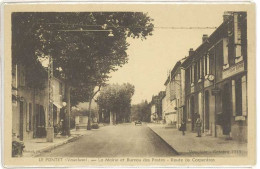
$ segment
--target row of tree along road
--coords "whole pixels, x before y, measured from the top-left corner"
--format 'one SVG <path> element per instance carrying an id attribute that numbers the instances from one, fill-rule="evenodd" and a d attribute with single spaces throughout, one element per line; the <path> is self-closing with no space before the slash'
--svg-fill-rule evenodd
<path id="1" fill-rule="evenodd" d="M 105 84 L 109 78 L 109 74 L 128 62 L 128 56 L 126 51 L 129 45 L 126 40 L 128 38 L 139 38 L 143 39 L 152 34 L 153 28 L 152 19 L 146 14 L 139 12 L 45 12 L 17 12 L 12 14 L 12 64 L 23 64 L 26 69 L 26 81 L 29 86 L 35 90 L 44 88 L 43 76 L 47 76 L 47 72 L 42 64 L 43 60 L 47 59 L 51 56 L 53 60 L 53 68 L 55 76 L 63 79 L 66 83 L 67 100 L 70 98 L 70 104 L 67 104 L 68 111 L 80 102 L 89 102 L 89 112 L 91 109 L 91 104 L 92 100 Z M 134 87 L 128 83 L 121 86 L 113 85 L 105 87 L 98 98 L 98 102 L 105 114 L 109 111 L 116 113 L 118 121 L 126 121 L 129 117 L 131 97 L 134 93 Z M 112 30 L 114 37 L 108 36 L 109 32 L 105 31 L 89 31 L 92 30 Z"/>

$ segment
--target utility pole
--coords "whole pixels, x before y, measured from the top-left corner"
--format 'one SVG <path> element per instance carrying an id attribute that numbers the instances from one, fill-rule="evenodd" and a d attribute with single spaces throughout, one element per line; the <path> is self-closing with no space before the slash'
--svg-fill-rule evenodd
<path id="1" fill-rule="evenodd" d="M 47 132 L 46 139 L 47 142 L 53 142 L 54 136 L 53 119 L 53 61 L 51 55 L 49 57 L 48 74 L 48 123 L 46 128 Z"/>

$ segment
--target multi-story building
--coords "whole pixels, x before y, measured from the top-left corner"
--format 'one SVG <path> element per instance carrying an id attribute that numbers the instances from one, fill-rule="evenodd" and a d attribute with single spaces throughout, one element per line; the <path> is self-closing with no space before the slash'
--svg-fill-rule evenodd
<path id="1" fill-rule="evenodd" d="M 153 104 L 151 106 L 151 117 L 150 121 L 153 122 L 155 122 L 156 121 L 158 116 L 156 112 L 156 106 L 157 105 Z"/>
<path id="2" fill-rule="evenodd" d="M 18 138 L 21 140 L 25 140 L 34 138 L 39 137 L 46 137 L 46 125 L 48 121 L 47 115 L 49 102 L 48 97 L 48 78 L 46 74 L 43 86 L 43 89 L 39 89 L 35 88 L 29 86 L 26 80 L 26 72 L 25 67 L 20 64 L 13 64 L 12 67 L 12 127 L 12 131 L 14 138 Z M 53 126 L 56 126 L 64 116 L 64 111 L 62 103 L 64 98 L 64 87 L 65 83 L 57 78 L 53 78 L 53 120 Z"/>
<path id="3" fill-rule="evenodd" d="M 247 141 L 247 25 L 246 12 L 225 12 L 223 18 L 223 22 L 209 37 L 203 34 L 202 43 L 195 51 L 190 50 L 188 58 L 182 64 L 185 69 L 185 85 L 186 105 L 187 129 L 191 131 L 195 129 L 195 121 L 199 114 L 203 121 L 203 131 L 207 134 L 219 137 L 224 136 L 239 140 Z"/>
<path id="4" fill-rule="evenodd" d="M 180 127 L 181 122 L 184 117 L 185 99 L 185 89 L 184 91 L 185 85 L 185 71 L 182 67 L 182 64 L 186 58 L 184 58 L 176 63 L 174 67 L 170 72 L 165 83 L 164 84 L 166 87 L 166 95 L 164 99 L 164 114 L 163 118 L 165 119 L 166 124 L 174 124 L 177 126 L 175 127 Z"/>
<path id="5" fill-rule="evenodd" d="M 164 84 L 166 89 L 165 88 L 164 106 L 164 114 L 163 118 L 166 124 L 169 125 L 174 125 L 174 127 L 176 127 L 177 121 L 177 115 L 176 98 L 176 86 L 172 80 L 172 71 L 170 71 L 168 75 L 167 79 Z"/>
<path id="6" fill-rule="evenodd" d="M 151 121 L 155 121 L 154 120 L 152 120 L 152 116 L 155 120 L 156 118 L 156 121 L 161 121 L 162 119 L 162 115 L 163 111 L 162 106 L 162 101 L 165 96 L 165 91 L 161 91 L 157 94 L 159 95 L 153 96 L 152 95 L 152 99 L 150 105 L 151 103 Z"/>

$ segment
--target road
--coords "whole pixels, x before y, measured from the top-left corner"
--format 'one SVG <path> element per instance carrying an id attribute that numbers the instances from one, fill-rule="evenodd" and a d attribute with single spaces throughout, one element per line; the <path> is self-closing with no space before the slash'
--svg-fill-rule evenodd
<path id="1" fill-rule="evenodd" d="M 144 124 L 141 126 L 136 126 L 133 124 L 122 124 L 114 126 L 108 126 L 102 127 L 94 132 L 93 134 L 84 136 L 77 140 L 66 144 L 56 148 L 49 152 L 39 155 L 46 157 L 157 157 L 174 156 L 176 155 L 175 151 L 158 136 L 148 127 Z"/>

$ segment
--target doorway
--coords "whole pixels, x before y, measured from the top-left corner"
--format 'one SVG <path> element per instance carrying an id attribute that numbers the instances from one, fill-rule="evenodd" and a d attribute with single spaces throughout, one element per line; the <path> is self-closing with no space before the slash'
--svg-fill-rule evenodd
<path id="1" fill-rule="evenodd" d="M 53 107 L 53 126 L 56 126 L 58 124 L 57 119 L 57 108 L 54 104 Z"/>
<path id="2" fill-rule="evenodd" d="M 208 130 L 209 130 L 209 123 L 210 125 L 209 118 L 209 113 L 210 109 L 209 105 L 210 105 L 209 95 L 209 91 L 206 91 L 205 94 L 205 129 Z"/>
<path id="3" fill-rule="evenodd" d="M 195 117 L 196 119 L 195 114 L 194 110 L 195 112 L 194 108 L 195 110 L 194 105 L 194 96 L 192 96 L 190 100 L 190 109 L 192 120 L 192 131 L 193 131 L 195 127 L 195 122 L 196 120 Z"/>
<path id="4" fill-rule="evenodd" d="M 230 98 L 231 100 L 231 95 L 230 88 L 228 84 L 225 84 L 224 87 L 222 97 L 222 105 L 223 117 L 222 119 L 223 135 L 229 135 L 231 131 L 231 122 L 232 108 L 232 104 Z"/>
<path id="5" fill-rule="evenodd" d="M 36 108 L 36 137 L 41 138 L 41 137 L 45 137 L 46 136 L 45 123 L 45 114 L 44 109 L 42 105 L 38 105 L 37 103 Z"/>
<path id="6" fill-rule="evenodd" d="M 23 141 L 23 133 L 24 119 L 24 102 L 22 101 L 20 101 L 20 118 L 19 131 L 19 135 L 20 141 Z"/>

